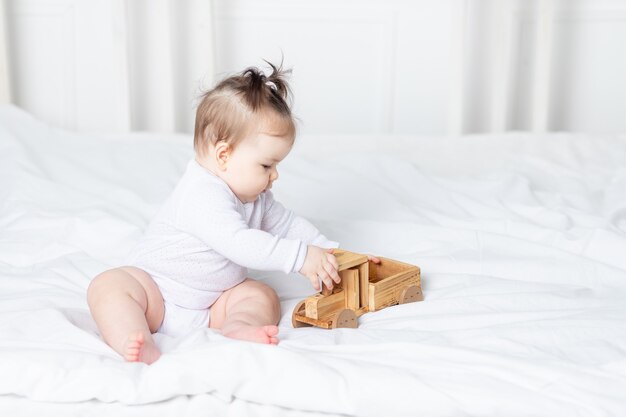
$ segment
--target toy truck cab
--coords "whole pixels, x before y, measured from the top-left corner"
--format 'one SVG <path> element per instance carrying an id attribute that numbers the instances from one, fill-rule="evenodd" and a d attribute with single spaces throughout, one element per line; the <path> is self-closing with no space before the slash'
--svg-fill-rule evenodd
<path id="1" fill-rule="evenodd" d="M 296 305 L 292 315 L 292 323 L 294 327 L 315 326 L 323 328 L 332 328 L 345 327 L 354 328 L 358 327 L 358 317 L 365 313 L 379 310 L 389 306 L 423 300 L 419 267 L 385 258 L 378 258 L 382 261 L 378 264 L 369 261 L 367 256 L 347 251 L 337 249 L 334 253 L 339 264 L 338 272 L 342 281 L 331 290 L 323 286 L 321 292 L 307 298 Z"/>

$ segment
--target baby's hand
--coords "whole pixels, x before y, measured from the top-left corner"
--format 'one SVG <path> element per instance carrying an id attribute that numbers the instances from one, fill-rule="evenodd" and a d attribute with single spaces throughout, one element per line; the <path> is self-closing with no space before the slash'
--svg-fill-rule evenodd
<path id="1" fill-rule="evenodd" d="M 312 245 L 308 245 L 306 257 L 303 266 L 299 272 L 307 277 L 311 282 L 316 291 L 321 291 L 319 280 L 320 279 L 328 289 L 333 289 L 333 282 L 338 283 L 342 280 L 337 272 L 338 266 L 338 262 L 333 254 L 333 249 L 325 249 Z"/>

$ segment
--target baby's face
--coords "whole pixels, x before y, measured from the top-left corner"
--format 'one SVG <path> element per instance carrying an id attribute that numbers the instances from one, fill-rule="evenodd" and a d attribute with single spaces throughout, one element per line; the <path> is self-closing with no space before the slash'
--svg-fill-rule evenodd
<path id="1" fill-rule="evenodd" d="M 261 133 L 255 135 L 240 142 L 231 153 L 228 159 L 227 168 L 220 175 L 239 199 L 244 203 L 254 202 L 262 192 L 271 188 L 272 184 L 278 177 L 277 165 L 285 158 L 292 148 L 293 141 L 288 138 L 273 136 Z"/>

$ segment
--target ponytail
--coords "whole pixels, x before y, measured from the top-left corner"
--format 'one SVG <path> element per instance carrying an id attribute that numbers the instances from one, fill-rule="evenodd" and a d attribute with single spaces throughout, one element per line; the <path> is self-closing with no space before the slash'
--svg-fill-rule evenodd
<path id="1" fill-rule="evenodd" d="M 286 75 L 291 73 L 291 70 L 283 70 L 281 65 L 277 67 L 269 61 L 264 61 L 272 68 L 272 72 L 268 77 L 256 67 L 249 67 L 241 73 L 241 77 L 248 81 L 241 86 L 242 93 L 246 102 L 254 112 L 261 108 L 269 101 L 272 105 L 281 114 L 289 114 L 290 110 L 287 102 L 291 93 L 288 85 L 285 79 Z"/>

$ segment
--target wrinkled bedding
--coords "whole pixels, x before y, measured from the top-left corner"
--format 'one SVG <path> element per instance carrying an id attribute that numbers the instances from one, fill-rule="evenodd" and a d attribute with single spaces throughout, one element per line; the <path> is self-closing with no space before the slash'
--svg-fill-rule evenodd
<path id="1" fill-rule="evenodd" d="M 191 136 L 150 134 L 104 135 L 74 133 L 50 127 L 14 107 L 1 107 L 0 118 L 0 415 L 59 413 L 65 415 L 180 415 L 517 416 L 626 416 L 626 137 L 613 135 L 529 134 L 474 135 L 455 138 L 371 135 L 303 135 L 279 169 L 281 177 L 272 189 L 276 198 L 349 250 L 388 257 L 421 266 L 425 300 L 362 315 L 358 329 L 291 328 L 291 312 L 297 302 L 314 293 L 307 278 L 268 271 L 250 271 L 251 276 L 274 286 L 281 299 L 280 345 L 268 346 L 230 340 L 209 329 L 197 329 L 177 338 L 155 335 L 164 355 L 153 365 L 126 363 L 99 338 L 84 297 L 91 278 L 105 269 L 119 265 L 177 181 L 192 155 Z"/>

